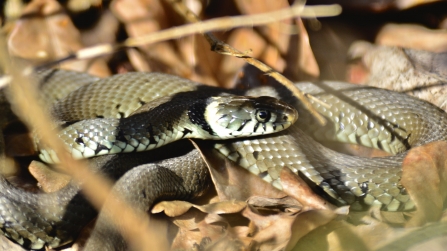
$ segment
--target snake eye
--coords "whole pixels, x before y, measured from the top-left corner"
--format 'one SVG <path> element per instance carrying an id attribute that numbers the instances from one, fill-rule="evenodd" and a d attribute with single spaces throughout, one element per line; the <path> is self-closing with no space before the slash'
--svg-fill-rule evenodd
<path id="1" fill-rule="evenodd" d="M 260 122 L 264 122 L 268 121 L 271 117 L 271 115 L 269 111 L 263 110 L 257 110 L 256 113 L 256 119 Z"/>

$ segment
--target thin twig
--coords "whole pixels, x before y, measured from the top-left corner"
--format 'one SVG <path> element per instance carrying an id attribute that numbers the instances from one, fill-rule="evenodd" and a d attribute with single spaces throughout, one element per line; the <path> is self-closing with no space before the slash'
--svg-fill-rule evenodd
<path id="1" fill-rule="evenodd" d="M 287 9 L 259 14 L 253 15 L 246 15 L 234 17 L 229 17 L 215 18 L 210 20 L 193 23 L 167 29 L 143 36 L 127 38 L 124 42 L 115 44 L 102 44 L 82 49 L 67 57 L 56 62 L 50 62 L 43 67 L 48 67 L 66 61 L 76 59 L 86 59 L 110 54 L 124 48 L 146 45 L 199 33 L 205 33 L 211 31 L 225 30 L 240 27 L 250 27 L 264 25 L 270 23 L 301 16 L 301 17 L 334 16 L 340 14 L 342 8 L 338 5 L 327 5 L 323 6 L 295 6 Z M 174 0 L 169 2 L 178 2 Z"/>
<path id="2" fill-rule="evenodd" d="M 332 107 L 327 103 L 308 93 L 305 93 L 305 95 L 308 99 L 312 100 L 317 103 L 326 108 L 329 109 Z"/>
<path id="3" fill-rule="evenodd" d="M 267 75 L 272 77 L 289 89 L 302 103 L 307 110 L 314 116 L 321 125 L 326 124 L 326 120 L 312 105 L 308 100 L 305 94 L 300 90 L 288 79 L 286 77 L 267 65 L 252 57 L 217 39 L 213 34 L 207 32 L 203 34 L 209 43 L 212 51 L 220 54 L 233 56 L 239 58 L 256 67 L 262 71 Z M 170 3 L 178 13 L 184 17 L 187 22 L 196 23 L 202 22 L 199 18 L 184 5 L 183 1 L 173 0 L 165 0 Z M 290 13 L 296 13 L 298 16 L 303 10 L 305 5 L 295 4 L 296 5 L 289 8 Z"/>

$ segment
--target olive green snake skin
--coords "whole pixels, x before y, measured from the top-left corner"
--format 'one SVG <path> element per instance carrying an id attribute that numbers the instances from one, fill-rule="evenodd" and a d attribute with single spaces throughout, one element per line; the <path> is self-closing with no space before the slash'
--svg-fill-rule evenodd
<path id="1" fill-rule="evenodd" d="M 283 167 L 289 167 L 293 172 L 303 174 L 310 183 L 315 183 L 327 198 L 337 205 L 351 205 L 352 210 L 363 210 L 375 204 L 382 205 L 382 210 L 412 210 L 414 205 L 403 187 L 399 184 L 402 160 L 408 147 L 446 139 L 447 117 L 443 111 L 429 104 L 406 95 L 383 90 L 335 82 L 321 84 L 320 88 L 310 83 L 300 83 L 296 85 L 305 92 L 312 94 L 327 104 L 314 103 L 315 107 L 331 121 L 324 127 L 318 127 L 311 117 L 283 87 L 264 87 L 248 90 L 247 96 L 270 95 L 297 106 L 301 118 L 294 126 L 277 134 L 249 139 L 239 139 L 217 142 L 214 149 L 278 188 L 282 188 L 279 173 Z M 151 155 L 139 153 L 100 156 L 92 159 L 93 167 L 114 178 L 118 178 L 130 168 L 138 166 L 125 174 L 117 183 L 114 189 L 129 197 L 128 201 L 146 212 L 154 202 L 163 199 L 188 199 L 201 194 L 210 184 L 208 171 L 195 150 L 171 144 L 155 150 Z M 49 194 L 31 194 L 13 187 L 1 176 L 0 185 L 0 228 L 5 235 L 28 248 L 40 249 L 45 245 L 55 247 L 72 241 L 82 227 L 92 219 L 96 213 L 78 192 L 78 186 L 71 183 L 60 191 Z M 121 78 L 117 76 L 110 78 L 110 83 L 119 80 L 133 85 L 122 84 L 127 88 L 87 87 L 84 93 L 76 92 L 53 109 L 52 114 L 63 122 L 95 117 L 126 117 L 145 103 L 150 102 L 153 98 L 146 96 L 144 83 L 163 82 L 160 96 L 169 95 L 176 88 L 186 91 L 195 90 L 198 85 L 187 80 L 165 75 L 157 75 L 158 79 L 148 74 L 134 73 Z M 344 155 L 325 148 L 308 136 L 303 130 L 319 139 L 327 139 L 360 144 L 381 149 L 397 155 L 392 157 L 366 158 Z M 120 250 L 127 246 L 109 224 L 106 218 L 101 214 L 90 241 L 87 245 L 86 250 Z M 65 71 L 56 71 L 50 78 L 67 79 Z M 97 81 L 88 76 L 73 74 L 86 83 Z M 101 109 L 108 105 L 116 110 L 110 115 Z M 87 104 L 75 112 L 67 112 L 81 104 Z M 104 103 L 117 101 L 109 105 Z"/>

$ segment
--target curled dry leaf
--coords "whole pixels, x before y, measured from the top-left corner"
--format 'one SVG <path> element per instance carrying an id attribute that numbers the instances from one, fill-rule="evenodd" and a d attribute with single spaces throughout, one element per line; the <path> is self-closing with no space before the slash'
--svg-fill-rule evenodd
<path id="1" fill-rule="evenodd" d="M 191 203 L 184 201 L 163 201 L 158 203 L 151 209 L 151 213 L 157 214 L 156 213 L 164 212 L 167 216 L 172 217 L 178 216 L 183 214 L 187 212 L 193 205 Z"/>
<path id="2" fill-rule="evenodd" d="M 407 226 L 419 226 L 429 222 L 438 221 L 441 217 L 444 206 L 444 202 L 447 197 L 447 161 L 446 156 L 447 142 L 443 141 L 439 141 L 415 148 L 410 150 L 403 162 L 403 169 L 401 182 L 415 203 L 417 210 L 414 216 L 407 224 Z"/>
<path id="3" fill-rule="evenodd" d="M 254 250 L 283 250 L 287 245 L 290 239 L 291 235 L 291 227 L 295 219 L 297 214 L 282 214 L 260 215 L 251 210 L 248 209 L 244 211 L 244 216 L 250 219 L 252 224 L 256 225 L 256 230 L 251 243 L 250 248 Z"/>
<path id="4" fill-rule="evenodd" d="M 368 85 L 391 90 L 403 92 L 410 94 L 434 104 L 442 109 L 447 110 L 447 90 L 443 87 L 447 80 L 447 72 L 445 64 L 447 60 L 447 53 L 434 53 L 396 47 L 375 46 L 365 42 L 360 42 L 352 45 L 350 49 L 350 58 L 361 58 L 363 64 L 366 68 L 368 72 L 368 76 L 363 81 Z M 358 76 L 358 72 L 351 74 L 352 76 Z M 347 77 L 352 81 L 354 77 Z"/>
<path id="5" fill-rule="evenodd" d="M 178 227 L 178 231 L 175 233 L 171 247 L 173 249 L 189 249 L 194 246 L 200 245 L 201 246 L 215 245 L 223 239 L 230 238 L 232 243 L 236 243 L 238 239 L 233 233 L 233 229 L 232 225 L 225 216 L 221 215 L 204 213 L 196 209 L 192 209 L 182 215 L 172 218 L 172 222 Z M 238 222 L 244 222 L 243 217 L 237 214 L 234 216 L 238 218 Z"/>
<path id="6" fill-rule="evenodd" d="M 8 37 L 8 48 L 12 54 L 35 63 L 41 64 L 45 62 L 53 61 L 67 56 L 71 53 L 83 48 L 79 32 L 73 24 L 71 20 L 57 1 L 53 0 L 33 0 L 25 8 L 20 19 L 16 22 L 14 27 Z M 92 61 L 80 60 L 79 61 L 65 62 L 61 65 L 62 68 L 89 72 L 101 76 L 105 76 L 109 74 L 106 64 L 103 60 L 96 60 Z"/>
<path id="7" fill-rule="evenodd" d="M 167 216 L 172 217 L 180 216 L 188 211 L 192 207 L 193 207 L 204 213 L 213 214 L 227 214 L 240 212 L 242 210 L 246 207 L 246 202 L 241 201 L 237 201 L 231 200 L 233 201 L 225 201 L 214 203 L 207 204 L 202 206 L 193 204 L 189 202 L 183 201 L 164 201 L 159 203 L 152 208 L 151 213 L 157 213 L 164 212 Z"/>
<path id="8" fill-rule="evenodd" d="M 32 161 L 28 168 L 30 172 L 37 181 L 43 191 L 48 193 L 50 192 L 54 192 L 59 190 L 65 186 L 70 182 L 71 178 L 69 175 L 63 174 L 55 171 L 50 168 L 45 164 L 41 162 L 37 161 Z"/>
<path id="9" fill-rule="evenodd" d="M 250 248 L 260 250 L 280 250 L 286 247 L 293 236 L 293 244 L 311 230 L 332 220 L 336 215 L 332 209 L 333 207 L 329 205 L 319 197 L 313 193 L 311 189 L 301 179 L 286 168 L 281 171 L 281 180 L 285 191 L 294 197 L 285 196 L 285 194 L 264 181 L 260 177 L 256 176 L 241 168 L 219 154 L 215 154 L 213 150 L 201 142 L 199 146 L 208 165 L 219 197 L 223 200 L 230 198 L 247 199 L 250 206 L 243 211 L 243 216 L 250 220 L 249 228 L 253 239 L 250 240 Z M 301 214 L 303 207 L 301 204 L 304 204 L 306 210 L 321 209 L 325 210 L 315 210 L 315 214 L 320 216 L 321 220 L 317 220 L 313 217 L 305 218 L 302 229 L 300 223 L 296 223 L 295 230 L 292 231 L 296 216 Z M 312 215 L 312 213 L 306 212 L 308 216 Z"/>
<path id="10" fill-rule="evenodd" d="M 280 177 L 283 188 L 288 194 L 298 200 L 304 206 L 305 210 L 316 209 L 322 209 L 333 210 L 336 208 L 330 204 L 319 196 L 314 193 L 304 180 L 303 180 L 289 169 L 286 167 L 281 170 Z"/>
<path id="11" fill-rule="evenodd" d="M 241 211 L 246 207 L 247 203 L 242 201 L 238 201 L 233 200 L 229 201 L 224 201 L 216 203 L 209 204 L 201 206 L 194 206 L 198 209 L 203 212 L 211 214 L 226 214 L 237 213 Z"/>
<path id="12" fill-rule="evenodd" d="M 198 147 L 201 151 L 206 163 L 210 167 L 210 171 L 212 179 L 219 197 L 221 201 L 230 200 L 235 200 L 246 201 L 250 196 L 259 195 L 272 198 L 281 198 L 286 196 L 286 193 L 280 191 L 264 181 L 257 176 L 240 167 L 221 155 L 214 152 L 212 147 L 201 141 Z"/>

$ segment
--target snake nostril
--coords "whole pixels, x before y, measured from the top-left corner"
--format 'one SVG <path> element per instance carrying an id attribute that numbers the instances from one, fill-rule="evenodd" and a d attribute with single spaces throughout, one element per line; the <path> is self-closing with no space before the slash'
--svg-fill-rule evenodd
<path id="1" fill-rule="evenodd" d="M 288 120 L 288 116 L 284 115 L 283 118 L 283 120 Z"/>

